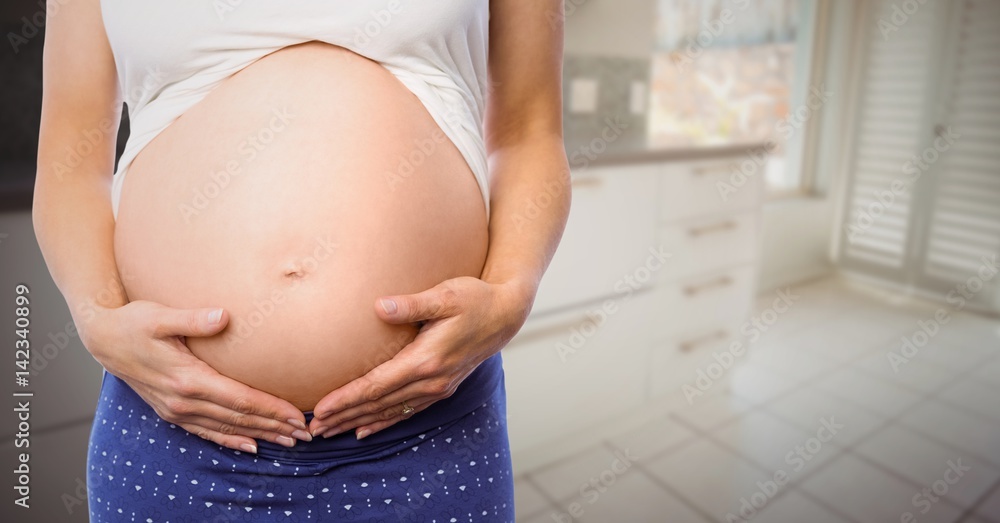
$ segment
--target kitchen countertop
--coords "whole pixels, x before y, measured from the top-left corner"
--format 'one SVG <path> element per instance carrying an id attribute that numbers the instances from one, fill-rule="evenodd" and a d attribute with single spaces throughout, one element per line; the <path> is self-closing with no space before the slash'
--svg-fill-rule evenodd
<path id="1" fill-rule="evenodd" d="M 593 158 L 583 154 L 581 150 L 577 149 L 569 152 L 571 169 L 587 166 L 608 166 L 649 163 L 663 163 L 679 161 L 687 161 L 708 160 L 721 158 L 746 156 L 750 153 L 763 152 L 773 148 L 773 144 L 765 142 L 734 145 L 673 148 L 651 149 L 593 154 Z"/>

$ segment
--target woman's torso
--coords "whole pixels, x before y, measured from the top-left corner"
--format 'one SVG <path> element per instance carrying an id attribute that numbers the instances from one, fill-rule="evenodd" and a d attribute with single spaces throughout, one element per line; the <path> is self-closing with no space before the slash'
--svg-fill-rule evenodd
<path id="1" fill-rule="evenodd" d="M 416 335 L 413 325 L 393 326 L 378 320 L 374 309 L 377 296 L 420 292 L 454 276 L 480 276 L 488 244 L 486 206 L 468 157 L 449 139 L 421 99 L 387 68 L 342 47 L 314 41 L 270 52 L 217 85 L 147 143 L 131 162 L 121 189 L 115 236 L 116 257 L 130 300 L 151 300 L 175 307 L 226 307 L 232 322 L 218 337 L 187 340 L 192 352 L 226 375 L 288 400 L 309 411 L 319 398 L 391 357 Z"/>

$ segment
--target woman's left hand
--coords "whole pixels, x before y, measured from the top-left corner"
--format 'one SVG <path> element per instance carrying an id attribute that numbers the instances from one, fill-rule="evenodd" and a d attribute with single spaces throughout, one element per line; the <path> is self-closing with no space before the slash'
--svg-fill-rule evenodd
<path id="1" fill-rule="evenodd" d="M 357 428 L 356 437 L 360 439 L 409 417 L 440 400 L 451 396 L 462 382 L 484 361 L 502 349 L 524 323 L 535 294 L 516 284 L 492 284 L 470 276 L 448 280 L 428 290 L 416 294 L 382 297 L 375 301 L 376 314 L 384 321 L 395 324 L 425 322 L 416 338 L 392 358 L 360 377 L 330 393 L 317 403 L 309 429 L 312 434 L 327 437 Z M 414 410 L 403 415 L 403 402 Z"/>

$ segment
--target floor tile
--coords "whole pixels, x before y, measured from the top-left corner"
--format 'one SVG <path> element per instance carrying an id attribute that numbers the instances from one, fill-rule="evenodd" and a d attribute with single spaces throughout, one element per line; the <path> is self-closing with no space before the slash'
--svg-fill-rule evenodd
<path id="1" fill-rule="evenodd" d="M 559 520 L 553 519 L 552 514 L 555 511 L 548 510 L 524 519 L 517 517 L 517 523 L 555 523 Z M 573 520 L 563 520 L 567 523 Z"/>
<path id="2" fill-rule="evenodd" d="M 602 445 L 597 445 L 571 457 L 528 474 L 537 486 L 552 499 L 561 500 L 578 494 L 581 487 L 611 468 L 620 457 Z"/>
<path id="3" fill-rule="evenodd" d="M 700 400 L 696 399 L 693 404 L 670 414 L 672 417 L 703 430 L 709 430 L 732 420 L 754 407 L 751 403 L 739 397 L 727 393 Z"/>
<path id="4" fill-rule="evenodd" d="M 719 521 L 727 521 L 727 514 L 737 514 L 743 498 L 750 498 L 762 490 L 761 484 L 768 488 L 768 493 L 759 495 L 771 498 L 789 485 L 776 486 L 769 474 L 715 443 L 704 440 L 699 440 L 665 456 L 657 459 L 643 466 L 653 475 L 671 487 L 686 499 Z"/>
<path id="5" fill-rule="evenodd" d="M 897 360 L 890 361 L 888 355 L 891 350 L 897 355 L 901 355 L 898 344 L 892 344 L 885 347 L 885 350 L 877 351 L 853 363 L 853 366 L 880 380 L 909 390 L 919 394 L 932 394 L 947 386 L 958 378 L 962 374 L 959 370 L 916 357 L 905 361 Z"/>
<path id="6" fill-rule="evenodd" d="M 977 379 L 964 379 L 942 391 L 939 395 L 940 400 L 962 406 L 980 415 L 990 418 L 1000 424 L 1000 393 L 993 387 Z"/>
<path id="7" fill-rule="evenodd" d="M 995 465 L 1000 466 L 1000 422 L 967 413 L 945 403 L 929 400 L 900 419 L 900 423 L 953 446 L 988 460 Z"/>
<path id="8" fill-rule="evenodd" d="M 962 514 L 959 509 L 942 500 L 932 504 L 925 514 L 920 512 L 924 505 L 913 505 L 914 496 L 919 494 L 919 489 L 876 468 L 849 454 L 843 454 L 840 458 L 805 481 L 800 488 L 859 522 L 900 522 L 903 514 L 909 512 L 921 523 L 954 523 Z"/>
<path id="9" fill-rule="evenodd" d="M 579 523 L 636 522 L 656 522 L 665 520 L 674 523 L 711 523 L 706 519 L 637 469 L 633 469 L 626 472 L 615 480 L 587 490 L 582 496 L 578 496 L 572 501 L 578 504 L 572 507 L 567 503 L 560 503 L 558 507 L 563 514 L 578 516 Z"/>
<path id="10" fill-rule="evenodd" d="M 665 415 L 656 418 L 638 429 L 610 438 L 609 442 L 613 447 L 624 450 L 628 448 L 637 460 L 644 461 L 662 452 L 694 438 L 695 434 L 691 430 L 680 424 L 675 420 Z"/>
<path id="11" fill-rule="evenodd" d="M 837 515 L 795 490 L 791 490 L 784 495 L 777 498 L 750 519 L 755 523 L 783 523 L 798 522 L 821 523 L 852 523 Z"/>
<path id="12" fill-rule="evenodd" d="M 996 358 L 974 369 L 972 373 L 975 378 L 1000 389 L 1000 358 Z M 1000 344 L 1000 340 L 998 340 L 997 344 Z"/>
<path id="13" fill-rule="evenodd" d="M 795 381 L 789 379 L 775 371 L 759 365 L 740 365 L 731 371 L 728 385 L 728 389 L 732 394 L 741 398 L 752 404 L 760 404 L 771 400 L 789 391 L 797 385 Z"/>
<path id="14" fill-rule="evenodd" d="M 841 367 L 843 363 L 824 357 L 820 352 L 797 350 L 781 344 L 775 344 L 766 348 L 751 351 L 748 355 L 747 364 L 759 364 L 767 367 L 782 375 L 789 380 L 797 382 L 808 381 L 819 376 L 829 374 L 834 368 Z"/>
<path id="15" fill-rule="evenodd" d="M 843 430 L 836 435 L 836 444 L 840 446 L 848 446 L 865 437 L 886 423 L 886 418 L 866 410 L 855 404 L 826 392 L 811 387 L 799 390 L 765 407 L 766 410 L 806 431 L 815 430 L 825 417 L 845 426 Z"/>
<path id="16" fill-rule="evenodd" d="M 928 342 L 926 346 L 917 349 L 914 359 L 920 359 L 962 371 L 970 370 L 995 361 L 995 352 L 987 347 L 975 344 L 968 344 L 967 340 L 957 341 L 942 338 L 935 338 Z"/>
<path id="17" fill-rule="evenodd" d="M 829 377 L 818 382 L 816 387 L 842 398 L 852 401 L 866 409 L 888 417 L 898 416 L 921 400 L 921 396 L 917 394 L 887 383 L 851 367 L 841 370 Z"/>
<path id="18" fill-rule="evenodd" d="M 800 429 L 786 422 L 765 411 L 754 411 L 712 433 L 711 437 L 745 458 L 771 472 L 783 471 L 787 473 L 790 481 L 795 482 L 809 471 L 814 470 L 842 450 L 835 445 L 837 428 L 835 423 L 832 430 L 824 428 L 822 421 L 809 432 Z M 826 443 L 817 437 L 817 431 L 821 431 L 821 435 Z"/>
<path id="19" fill-rule="evenodd" d="M 524 477 L 518 477 L 514 479 L 515 511 L 518 520 L 549 507 L 549 503 L 542 493 Z"/>
<path id="20" fill-rule="evenodd" d="M 916 484 L 936 489 L 935 493 L 949 498 L 963 508 L 969 508 L 1000 479 L 1000 470 L 985 461 L 945 447 L 903 427 L 889 426 L 858 446 L 854 451 L 899 474 Z M 953 466 L 955 471 L 948 472 Z"/>
<path id="21" fill-rule="evenodd" d="M 995 523 L 1000 523 L 1000 486 L 997 486 L 992 493 L 976 510 L 977 515 L 985 519 Z"/>

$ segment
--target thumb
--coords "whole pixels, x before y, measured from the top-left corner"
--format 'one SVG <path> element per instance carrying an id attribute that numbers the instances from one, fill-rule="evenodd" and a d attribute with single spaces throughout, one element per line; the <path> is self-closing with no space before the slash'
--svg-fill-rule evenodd
<path id="1" fill-rule="evenodd" d="M 454 291 L 438 286 L 419 293 L 406 295 L 386 296 L 381 297 L 376 300 L 376 313 L 383 320 L 389 323 L 396 324 L 412 323 L 420 321 L 436 319 L 447 316 L 449 311 L 453 309 Z"/>
<path id="2" fill-rule="evenodd" d="M 218 308 L 190 309 L 175 309 L 164 307 L 159 311 L 156 320 L 155 333 L 160 337 L 174 336 L 197 337 L 207 337 L 218 333 L 226 326 L 229 318 L 224 309 Z"/>

